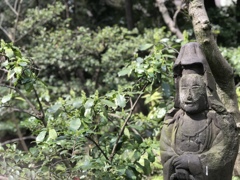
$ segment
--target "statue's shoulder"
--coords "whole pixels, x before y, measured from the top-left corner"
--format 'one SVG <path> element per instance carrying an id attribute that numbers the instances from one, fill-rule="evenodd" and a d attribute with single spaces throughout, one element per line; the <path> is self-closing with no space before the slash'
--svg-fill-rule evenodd
<path id="1" fill-rule="evenodd" d="M 178 120 L 181 115 L 183 114 L 183 110 L 181 109 L 175 108 L 173 108 L 167 112 L 164 119 L 164 124 L 168 124 L 168 125 L 172 124 L 177 120 Z"/>
<path id="2" fill-rule="evenodd" d="M 220 129 L 223 129 L 229 126 L 236 126 L 233 115 L 230 113 L 226 111 L 222 112 L 218 112 L 214 110 L 210 110 L 207 114 L 208 119 L 214 123 L 214 125 Z"/>

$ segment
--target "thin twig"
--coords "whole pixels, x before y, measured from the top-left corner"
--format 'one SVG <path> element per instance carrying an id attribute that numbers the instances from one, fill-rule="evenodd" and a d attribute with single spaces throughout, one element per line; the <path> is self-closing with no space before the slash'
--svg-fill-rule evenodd
<path id="1" fill-rule="evenodd" d="M 34 86 L 33 88 L 37 101 L 38 102 L 41 113 L 41 115 L 38 115 L 42 117 L 39 117 L 42 121 L 45 127 L 47 126 L 47 124 L 45 120 L 45 115 L 42 104 L 40 100 L 39 96 Z"/>
<path id="2" fill-rule="evenodd" d="M 156 0 L 156 5 L 158 6 L 159 10 L 161 13 L 164 21 L 168 27 L 171 32 L 175 34 L 176 34 L 176 35 L 179 39 L 183 39 L 183 35 L 182 33 L 173 20 L 170 16 L 170 15 L 167 8 L 164 3 L 164 0 Z"/>
<path id="3" fill-rule="evenodd" d="M 85 136 L 85 137 L 96 145 L 96 146 L 101 152 L 107 161 L 108 163 L 109 159 L 105 153 L 102 149 L 97 142 L 94 141 L 91 137 L 87 136 Z"/>
<path id="4" fill-rule="evenodd" d="M 18 13 L 12 6 L 9 2 L 8 0 L 5 0 L 5 2 L 13 12 L 17 17 L 18 15 Z"/>
<path id="5" fill-rule="evenodd" d="M 13 38 L 12 38 L 11 34 L 9 34 L 1 25 L 0 28 L 7 36 L 10 40 L 12 42 L 13 42 Z"/>
<path id="6" fill-rule="evenodd" d="M 20 112 L 25 113 L 38 119 L 39 119 L 39 117 L 32 113 L 28 110 L 24 110 L 13 106 L 9 106 L 3 105 L 5 106 L 0 106 L 0 108 L 8 108 L 8 112 Z"/>
<path id="7" fill-rule="evenodd" d="M 26 100 L 26 101 L 32 109 L 36 114 L 40 114 L 39 113 L 36 109 L 35 107 L 30 101 L 19 89 L 12 86 L 7 85 L 3 84 L 0 84 L 0 86 L 10 88 L 8 89 L 12 89 L 16 91 L 22 98 Z"/>
<path id="8" fill-rule="evenodd" d="M 12 86 L 9 86 L 4 84 L 0 84 L 0 86 L 9 88 L 15 90 L 27 103 L 35 114 L 36 115 L 30 114 L 32 115 L 38 119 L 41 119 L 42 121 L 41 116 L 38 116 L 41 114 L 36 108 L 32 102 L 22 93 L 19 89 Z M 28 111 L 20 110 L 23 112 L 29 113 Z M 20 109 L 14 109 L 17 111 Z M 47 123 L 43 124 L 46 125 L 46 124 Z"/>
<path id="9" fill-rule="evenodd" d="M 110 113 L 107 114 L 109 115 L 116 118 L 121 119 L 122 119 L 122 117 L 116 114 Z"/>
<path id="10" fill-rule="evenodd" d="M 115 155 L 117 146 L 119 141 L 122 136 L 126 126 L 127 126 L 127 124 L 130 119 L 137 104 L 142 95 L 142 93 L 140 94 L 139 95 L 133 105 L 132 104 L 130 100 L 130 102 L 132 106 L 131 105 L 131 110 L 129 114 L 125 120 L 123 125 L 118 136 L 113 148 L 109 158 L 109 159 L 111 163 Z M 142 91 L 143 93 L 148 84 L 145 84 L 143 88 L 142 87 Z"/>
<path id="11" fill-rule="evenodd" d="M 178 6 L 176 12 L 175 12 L 173 17 L 173 21 L 176 27 L 177 23 L 177 17 L 182 8 L 182 1 L 179 7 Z"/>
<path id="12" fill-rule="evenodd" d="M 17 136 L 18 134 L 19 140 L 20 142 L 24 150 L 24 151 L 28 152 L 28 148 L 24 140 L 23 141 L 23 136 L 18 124 L 20 123 L 18 122 L 16 122 Z"/>
<path id="13" fill-rule="evenodd" d="M 21 0 L 16 0 L 15 3 L 14 7 L 15 5 L 15 9 L 17 9 L 17 16 L 15 20 L 15 23 L 13 31 L 13 35 L 14 39 L 13 37 L 14 41 L 15 41 L 16 34 L 18 22 L 19 21 L 21 6 Z"/>
<path id="14" fill-rule="evenodd" d="M 2 143 L 1 142 L 1 146 L 3 146 L 7 144 L 13 143 L 19 141 L 20 141 L 20 138 L 17 138 L 13 139 L 6 141 Z M 32 136 L 25 136 L 27 137 L 22 137 L 21 139 L 24 140 L 32 139 L 36 139 L 36 137 Z"/>

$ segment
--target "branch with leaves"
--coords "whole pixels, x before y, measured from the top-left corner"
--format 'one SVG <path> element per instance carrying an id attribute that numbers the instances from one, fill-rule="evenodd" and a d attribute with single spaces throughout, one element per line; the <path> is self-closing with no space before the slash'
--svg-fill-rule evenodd
<path id="1" fill-rule="evenodd" d="M 133 105 L 132 102 L 131 98 L 130 97 L 131 106 L 130 111 L 124 122 L 124 124 L 122 126 L 116 141 L 113 148 L 109 158 L 110 162 L 112 162 L 115 155 L 117 146 L 121 137 L 122 137 L 124 130 L 127 125 L 127 124 L 131 117 L 137 104 L 139 100 L 142 96 L 144 91 L 146 88 L 148 84 L 145 84 L 142 89 L 141 92 L 143 93 L 140 93 L 134 103 Z"/>

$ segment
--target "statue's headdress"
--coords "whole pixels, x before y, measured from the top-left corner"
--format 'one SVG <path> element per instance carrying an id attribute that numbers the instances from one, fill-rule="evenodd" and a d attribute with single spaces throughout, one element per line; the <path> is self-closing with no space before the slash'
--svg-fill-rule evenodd
<path id="1" fill-rule="evenodd" d="M 216 85 L 216 83 L 206 58 L 204 54 L 201 49 L 200 44 L 196 42 L 191 42 L 181 47 L 179 54 L 176 60 L 175 61 L 173 69 L 175 81 L 176 94 L 175 97 L 175 108 L 179 108 L 180 107 L 179 98 L 179 81 L 183 73 L 184 74 L 191 74 L 195 73 L 203 76 L 207 89 L 208 97 L 210 105 L 217 104 L 217 106 L 223 106 L 217 94 Z"/>

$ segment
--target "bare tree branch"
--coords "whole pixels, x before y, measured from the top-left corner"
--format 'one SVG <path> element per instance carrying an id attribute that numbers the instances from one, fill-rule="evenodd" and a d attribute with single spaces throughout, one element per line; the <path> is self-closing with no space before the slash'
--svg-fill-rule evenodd
<path id="1" fill-rule="evenodd" d="M 109 159 L 111 163 L 115 155 L 117 146 L 121 137 L 122 137 L 124 131 L 126 126 L 127 126 L 127 124 L 131 117 L 137 104 L 139 100 L 142 96 L 142 93 L 140 94 L 139 95 L 133 105 L 131 100 L 130 99 L 131 109 L 129 113 L 124 122 L 123 126 L 122 126 L 116 141 L 113 148 L 109 158 Z M 142 89 L 141 91 L 144 92 L 144 91 L 148 84 L 145 84 Z"/>
<path id="2" fill-rule="evenodd" d="M 24 140 L 23 141 L 23 137 L 20 127 L 19 129 L 19 124 L 18 120 L 16 120 L 15 115 L 14 113 L 13 117 L 14 115 L 14 120 L 17 121 L 15 124 L 16 124 L 17 134 L 19 138 L 19 140 L 25 152 L 26 151 L 27 153 L 28 149 L 28 148 Z"/>
<path id="3" fill-rule="evenodd" d="M 18 108 L 12 109 L 15 111 L 24 112 L 29 114 L 37 118 L 37 119 L 41 119 L 41 121 L 43 116 L 42 113 L 38 111 L 34 104 L 22 93 L 19 89 L 12 86 L 9 86 L 4 84 L 0 84 L 0 86 L 9 88 L 15 90 L 27 103 L 30 106 L 31 110 L 35 113 L 33 114 L 29 112 L 29 111 L 17 109 Z M 46 127 L 46 123 L 43 121 L 45 127 Z M 43 110 L 42 111 L 43 113 Z"/>
<path id="4" fill-rule="evenodd" d="M 0 18 L 0 29 L 5 33 L 3 34 L 7 34 L 5 35 L 11 40 L 9 41 L 13 42 L 13 39 L 11 34 L 7 32 L 7 30 L 6 29 L 2 27 L 2 23 L 4 18 L 4 14 L 1 13 Z"/>
<path id="5" fill-rule="evenodd" d="M 33 139 L 33 140 L 37 138 L 33 136 L 27 136 L 25 137 L 21 137 L 21 139 L 19 138 L 12 139 L 4 142 L 0 144 L 2 145 L 0 146 L 4 146 L 4 145 L 12 143 L 17 142 L 21 140 L 24 140 Z"/>
<path id="6" fill-rule="evenodd" d="M 108 163 L 109 159 L 106 154 L 102 149 L 99 144 L 90 137 L 89 136 L 85 136 L 85 137 L 96 145 L 96 146 L 101 152 L 107 161 Z"/>
<path id="7" fill-rule="evenodd" d="M 18 12 L 13 8 L 15 7 L 12 7 L 12 6 L 9 2 L 8 0 L 5 0 L 5 2 L 16 16 L 18 16 Z"/>
<path id="8" fill-rule="evenodd" d="M 163 17 L 164 21 L 172 33 L 176 34 L 176 35 L 179 39 L 183 39 L 183 35 L 182 33 L 177 26 L 176 22 L 171 18 L 167 8 L 165 5 L 164 0 L 156 0 L 156 5 L 159 9 L 159 10 L 161 13 Z"/>
<path id="9" fill-rule="evenodd" d="M 176 12 L 175 12 L 173 17 L 173 21 L 176 26 L 177 23 L 177 17 L 181 10 L 183 5 L 181 4 L 183 4 L 181 1 L 181 3 L 177 8 Z"/>
<path id="10" fill-rule="evenodd" d="M 15 23 L 13 31 L 13 40 L 15 41 L 16 34 L 18 22 L 19 21 L 21 6 L 22 0 L 16 0 L 15 3 L 15 5 L 14 6 L 17 11 L 16 20 L 15 18 Z"/>
<path id="11" fill-rule="evenodd" d="M 40 108 L 41 114 L 39 114 L 39 117 L 42 121 L 45 127 L 47 126 L 47 124 L 45 120 L 45 115 L 42 104 L 40 100 L 39 96 L 34 86 L 33 88 L 34 92 L 38 103 Z"/>
<path id="12" fill-rule="evenodd" d="M 7 105 L 5 106 L 0 106 L 0 108 L 8 108 L 8 112 L 10 113 L 11 112 L 18 112 L 25 113 L 38 119 L 40 118 L 36 115 L 32 113 L 31 114 L 31 110 L 24 110 L 13 106 L 9 106 Z"/>
<path id="13" fill-rule="evenodd" d="M 237 98 L 235 88 L 234 80 L 233 76 L 234 76 L 232 67 L 229 65 L 222 55 L 215 40 L 212 32 L 210 23 L 204 4 L 204 0 L 191 0 L 189 4 L 188 3 L 189 9 L 189 14 L 192 18 L 192 21 L 195 34 L 198 43 L 200 43 L 202 49 L 206 56 L 211 70 L 218 86 L 218 93 L 221 100 L 225 106 L 228 111 L 229 112 L 233 113 L 237 122 L 240 122 L 240 114 L 239 114 Z"/>

